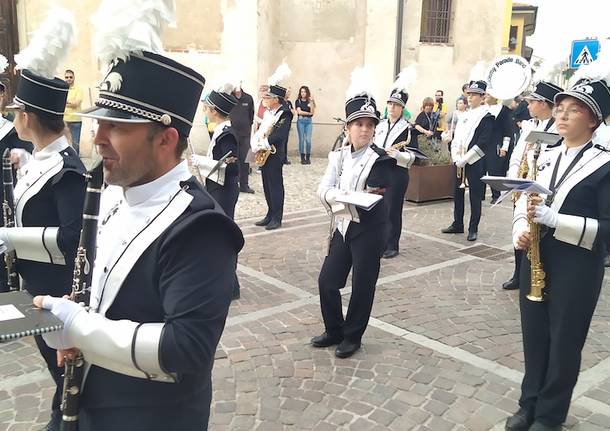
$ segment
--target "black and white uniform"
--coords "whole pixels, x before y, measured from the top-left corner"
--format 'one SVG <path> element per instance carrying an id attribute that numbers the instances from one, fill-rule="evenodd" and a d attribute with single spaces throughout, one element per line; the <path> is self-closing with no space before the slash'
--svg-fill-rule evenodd
<path id="1" fill-rule="evenodd" d="M 540 254 L 545 276 L 547 300 L 543 302 L 532 302 L 524 297 L 530 292 L 530 261 L 523 256 L 520 281 L 520 303 L 525 359 L 525 372 L 519 404 L 533 413 L 536 420 L 553 427 L 565 422 L 572 393 L 578 377 L 581 361 L 581 353 L 600 291 L 604 274 L 605 246 L 610 239 L 610 154 L 604 150 L 586 143 L 577 148 L 568 148 L 562 144 L 539 155 L 537 181 L 555 192 L 550 207 L 559 212 L 557 226 L 553 229 L 542 228 L 543 236 L 540 242 Z M 516 204 L 513 231 L 514 240 L 528 228 L 526 206 L 527 197 L 523 194 Z"/>
<path id="2" fill-rule="evenodd" d="M 282 103 L 275 112 L 266 111 L 265 116 L 270 115 L 275 115 L 277 119 L 274 124 L 271 132 L 267 138 L 269 145 L 274 146 L 276 150 L 275 154 L 271 154 L 262 168 L 262 179 L 265 197 L 268 208 L 266 218 L 272 222 L 281 222 L 283 217 L 283 210 L 285 194 L 283 180 L 283 167 L 285 156 L 285 145 L 287 141 L 292 118 L 292 114 Z"/>
<path id="3" fill-rule="evenodd" d="M 222 166 L 206 178 L 205 183 L 206 189 L 210 194 L 220 205 L 227 215 L 232 219 L 234 218 L 234 213 L 239 194 L 239 167 L 237 163 L 223 163 Z M 198 165 L 203 165 L 208 168 L 207 173 L 211 170 L 223 156 L 230 152 L 232 157 L 238 157 L 238 149 L 237 138 L 231 126 L 231 122 L 228 120 L 218 124 L 214 130 L 207 152 L 207 156 L 194 156 L 194 159 Z"/>
<path id="4" fill-rule="evenodd" d="M 390 185 L 391 172 L 396 162 L 373 144 L 355 152 L 348 146 L 330 153 L 328 166 L 317 192 L 322 203 L 331 215 L 333 229 L 331 233 L 329 252 L 324 261 L 318 280 L 322 315 L 327 333 L 332 336 L 338 336 L 355 343 L 359 343 L 367 326 L 374 298 L 375 288 L 379 272 L 381 256 L 385 248 L 387 227 L 387 207 L 386 198 L 382 198 L 372 209 L 366 211 L 355 206 L 337 202 L 336 198 L 346 191 L 364 191 L 368 188 L 384 188 Z M 340 289 L 344 287 L 350 270 L 352 270 L 352 291 L 347 314 L 344 319 L 342 308 Z"/>
<path id="5" fill-rule="evenodd" d="M 70 293 L 72 285 L 74 262 L 80 233 L 85 192 L 85 168 L 78 156 L 65 137 L 62 136 L 40 151 L 35 151 L 32 158 L 20 169 L 23 175 L 19 180 L 14 190 L 16 227 L 9 230 L 9 236 L 17 254 L 17 270 L 23 281 L 24 288 L 32 295 L 50 295 L 60 297 Z M 36 343 L 56 384 L 56 389 L 52 402 L 52 410 L 58 410 L 61 400 L 61 392 L 63 384 L 63 369 L 57 366 L 56 350 L 47 346 L 41 336 L 35 336 Z"/>
<path id="6" fill-rule="evenodd" d="M 508 154 L 513 136 L 514 128 L 510 109 L 503 104 L 489 105 L 489 110 L 494 119 L 490 144 L 486 159 L 486 164 L 488 175 L 499 176 L 505 176 L 508 168 L 508 158 L 506 155 L 501 158 L 500 153 L 501 149 Z M 496 199 L 500 197 L 500 192 L 492 188 L 492 197 Z"/>
<path id="7" fill-rule="evenodd" d="M 72 343 L 83 352 L 87 365 L 79 418 L 79 431 L 125 430 L 138 431 L 176 430 L 193 431 L 206 430 L 212 393 L 211 374 L 216 348 L 223 330 L 232 294 L 231 284 L 235 277 L 237 254 L 243 245 L 243 237 L 239 229 L 188 171 L 187 162 L 182 162 L 163 176 L 146 184 L 126 189 L 111 185 L 102 194 L 96 257 L 93 274 L 90 311 L 77 314 L 71 326 Z"/>
<path id="8" fill-rule="evenodd" d="M 29 142 L 20 140 L 13 126 L 12 122 L 11 122 L 0 115 L 0 155 L 2 155 L 6 149 L 18 149 L 29 155 L 33 150 L 33 145 Z M 6 268 L 4 259 L 0 259 L 0 292 L 4 292 L 8 291 L 8 284 Z M 0 203 L 4 201 L 4 187 L 0 187 Z M 0 216 L 0 226 L 4 226 L 4 220 Z M 15 172 L 13 172 L 13 177 L 15 181 Z"/>
<path id="9" fill-rule="evenodd" d="M 468 111 L 456 126 L 451 148 L 451 154 L 454 162 L 461 158 L 466 158 L 467 163 L 464 168 L 469 188 L 469 196 L 471 213 L 468 231 L 474 233 L 478 232 L 478 226 L 481 216 L 481 201 L 484 197 L 485 185 L 480 179 L 485 173 L 486 168 L 484 157 L 489 151 L 491 140 L 494 118 L 489 112 L 485 104 Z M 463 228 L 465 190 L 460 187 L 460 179 L 456 176 L 454 192 L 454 225 L 458 228 Z"/>
<path id="10" fill-rule="evenodd" d="M 391 169 L 389 185 L 386 189 L 384 198 L 388 207 L 389 223 L 389 228 L 388 237 L 385 249 L 399 251 L 399 244 L 402 228 L 402 213 L 404 202 L 409 180 L 409 174 L 408 169 L 415 160 L 415 156 L 405 148 L 407 144 L 399 150 L 396 156 L 396 165 Z M 405 118 L 401 116 L 397 122 L 391 124 L 389 119 L 382 120 L 376 128 L 375 137 L 375 145 L 379 148 L 387 151 L 391 147 L 396 144 L 403 142 L 409 138 L 409 130 L 411 126 Z"/>

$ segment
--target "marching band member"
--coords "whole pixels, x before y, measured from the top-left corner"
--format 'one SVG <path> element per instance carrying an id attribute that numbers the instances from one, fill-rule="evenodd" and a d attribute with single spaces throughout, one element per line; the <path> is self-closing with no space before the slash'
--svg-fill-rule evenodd
<path id="1" fill-rule="evenodd" d="M 356 205 L 340 203 L 340 196 L 365 192 L 383 194 L 385 188 L 389 186 L 391 171 L 396 161 L 373 144 L 374 128 L 379 122 L 379 116 L 369 88 L 370 81 L 364 69 L 356 69 L 352 74 L 352 82 L 347 93 L 346 111 L 347 145 L 329 154 L 329 161 L 326 171 L 317 191 L 321 201 L 331 216 L 330 242 L 328 254 L 323 263 L 318 280 L 322 315 L 326 332 L 310 340 L 314 347 L 325 347 L 336 345 L 335 356 L 345 358 L 354 354 L 361 347 L 361 339 L 366 329 L 372 308 L 376 284 L 380 267 L 380 259 L 386 243 L 387 213 L 385 198 L 381 198 L 368 212 Z M 340 291 L 345 285 L 350 269 L 352 270 L 352 292 L 347 313 L 344 319 Z"/>
<path id="2" fill-rule="evenodd" d="M 525 141 L 530 131 L 542 131 L 552 133 L 557 133 L 555 125 L 555 120 L 552 115 L 554 95 L 564 90 L 551 82 L 543 81 L 539 81 L 532 92 L 529 93 L 524 97 L 528 104 L 528 110 L 533 119 L 522 121 L 522 132 L 518 141 L 513 150 L 510 160 L 507 176 L 513 178 L 523 177 L 528 172 L 521 172 L 524 161 L 529 168 L 532 156 L 528 153 L 530 144 Z M 523 253 L 521 250 L 515 249 L 515 269 L 512 278 L 502 284 L 502 288 L 506 290 L 515 290 L 519 288 L 519 276 Z"/>
<path id="3" fill-rule="evenodd" d="M 103 2 L 97 16 L 98 42 L 110 44 L 123 35 L 128 39 L 114 45 L 101 45 L 102 64 L 110 63 L 111 67 L 100 87 L 100 95 L 94 107 L 81 115 L 99 120 L 99 126 L 94 141 L 103 160 L 104 179 L 108 186 L 102 194 L 97 239 L 97 255 L 94 263 L 90 308 L 86 309 L 67 299 L 48 296 L 34 298 L 35 304 L 49 309 L 65 323 L 62 331 L 45 335 L 48 342 L 61 349 L 78 348 L 86 361 L 86 377 L 80 401 L 78 431 L 126 430 L 135 431 L 179 430 L 198 431 L 207 429 L 212 391 L 211 374 L 216 350 L 229 308 L 238 252 L 243 245 L 243 237 L 239 229 L 188 170 L 187 161 L 181 161 L 204 84 L 204 78 L 194 70 L 150 50 L 162 51 L 157 26 L 174 18 L 165 1 L 147 2 L 146 21 L 121 21 L 126 28 L 109 27 L 120 3 L 113 1 Z M 138 28 L 137 38 L 130 38 L 133 26 Z"/>
<path id="4" fill-rule="evenodd" d="M 406 191 L 408 186 L 409 178 L 408 169 L 415 160 L 415 156 L 406 149 L 410 139 L 410 130 L 411 126 L 402 114 L 408 98 L 407 90 L 415 78 L 415 70 L 413 66 L 402 71 L 393 85 L 393 89 L 387 101 L 388 118 L 381 121 L 376 128 L 375 139 L 375 145 L 379 148 L 385 150 L 390 157 L 396 159 L 397 163 L 391 171 L 390 184 L 387 188 L 384 197 L 387 202 L 389 217 L 389 232 L 383 258 L 392 258 L 397 256 L 399 252 L 399 244 L 402 228 L 402 213 Z"/>
<path id="5" fill-rule="evenodd" d="M 231 122 L 228 117 L 230 112 L 238 102 L 231 93 L 234 87 L 230 84 L 225 84 L 221 89 L 209 93 L 204 100 L 205 112 L 209 119 L 216 124 L 207 152 L 207 156 L 191 155 L 191 163 L 201 169 L 204 175 L 206 189 L 230 218 L 234 219 L 234 213 L 239 194 L 239 169 L 236 162 L 238 153 L 237 138 L 231 126 Z M 220 161 L 226 154 L 230 154 L 224 161 Z"/>
<path id="6" fill-rule="evenodd" d="M 531 301 L 530 288 L 530 261 L 524 258 L 520 278 L 520 303 L 525 361 L 525 369 L 518 412 L 507 420 L 506 430 L 559 431 L 567 415 L 573 390 L 577 381 L 581 362 L 581 353 L 599 295 L 604 275 L 603 261 L 607 244 L 610 240 L 610 155 L 604 147 L 592 145 L 593 132 L 610 112 L 609 65 L 607 56 L 580 70 L 575 77 L 577 83 L 567 91 L 559 92 L 555 97 L 554 119 L 557 130 L 562 139 L 559 146 L 540 154 L 537 165 L 537 181 L 553 192 L 549 197 L 521 195 L 516 205 L 513 227 L 513 241 L 516 248 L 524 250 L 537 245 L 539 259 L 535 266 L 541 264 L 546 275 L 544 279 L 543 302 Z M 538 244 L 533 244 L 528 217 L 538 226 L 541 238 Z"/>
<path id="7" fill-rule="evenodd" d="M 69 294 L 72 284 L 74 262 L 79 236 L 85 191 L 84 166 L 65 136 L 63 116 L 68 93 L 68 84 L 53 75 L 74 41 L 74 22 L 72 14 L 64 9 L 54 9 L 34 35 L 29 46 L 16 56 L 17 69 L 22 70 L 13 102 L 6 109 L 13 111 L 15 115 L 13 125 L 20 139 L 33 142 L 35 148 L 33 156 L 21 170 L 23 175 L 14 190 L 16 228 L 0 228 L 0 238 L 9 250 L 15 250 L 18 261 L 17 269 L 23 280 L 24 288 L 33 295 L 47 294 L 61 296 Z M 34 338 L 56 386 L 51 406 L 51 418 L 45 430 L 59 430 L 63 368 L 58 367 L 56 350 L 48 346 L 39 335 Z"/>
<path id="8" fill-rule="evenodd" d="M 508 166 L 507 160 L 506 156 L 509 150 L 513 132 L 513 124 L 509 108 L 501 103 L 488 92 L 485 96 L 485 103 L 488 107 L 490 113 L 494 118 L 491 140 L 486 159 L 487 170 L 490 175 L 499 176 L 505 176 Z M 500 196 L 500 192 L 492 188 L 492 197 L 491 204 L 495 204 Z"/>
<path id="9" fill-rule="evenodd" d="M 281 227 L 284 202 L 283 166 L 285 157 L 285 143 L 288 138 L 292 114 L 288 108 L 282 103 L 286 96 L 287 89 L 279 85 L 281 81 L 287 78 L 291 72 L 287 65 L 283 63 L 268 80 L 269 86 L 263 96 L 262 102 L 266 109 L 262 123 L 251 141 L 253 153 L 271 151 L 261 169 L 265 198 L 268 209 L 264 218 L 254 224 L 258 226 L 265 226 L 265 230 L 272 230 Z"/>
<path id="10" fill-rule="evenodd" d="M 482 103 L 486 92 L 487 84 L 483 81 L 471 81 L 467 90 L 469 110 L 465 116 L 463 122 L 457 124 L 451 147 L 451 153 L 452 159 L 458 169 L 458 174 L 455 179 L 454 206 L 454 220 L 450 226 L 441 230 L 442 233 L 464 233 L 463 219 L 464 215 L 464 205 L 465 187 L 466 183 L 470 189 L 469 195 L 471 212 L 467 238 L 468 242 L 477 240 L 478 226 L 481 216 L 481 202 L 484 197 L 485 185 L 480 179 L 485 173 L 485 163 L 483 158 L 489 150 L 493 126 L 494 117 L 488 112 L 488 107 Z"/>

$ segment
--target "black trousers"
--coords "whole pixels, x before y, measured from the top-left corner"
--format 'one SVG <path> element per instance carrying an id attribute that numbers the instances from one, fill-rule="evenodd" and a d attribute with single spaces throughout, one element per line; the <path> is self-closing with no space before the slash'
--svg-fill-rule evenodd
<path id="1" fill-rule="evenodd" d="M 494 151 L 488 152 L 485 158 L 489 175 L 498 176 L 505 176 L 508 168 L 508 156 L 500 157 L 494 147 Z M 499 198 L 500 192 L 495 189 L 490 187 L 492 194 L 492 198 Z"/>
<path id="2" fill-rule="evenodd" d="M 485 189 L 485 185 L 480 179 L 481 176 L 476 171 L 470 170 L 468 164 L 465 168 L 468 182 L 469 192 L 469 197 L 471 212 L 468 230 L 470 232 L 478 232 L 478 226 L 481 218 L 482 206 L 481 202 L 484 196 Z M 454 188 L 454 225 L 459 228 L 464 226 L 463 217 L 464 219 L 464 204 L 465 190 L 459 187 L 461 183 L 460 179 L 456 176 Z"/>
<path id="3" fill-rule="evenodd" d="M 246 136 L 237 136 L 238 144 L 238 153 L 239 167 L 239 186 L 241 189 L 245 189 L 249 187 L 249 163 L 245 161 L 249 151 L 250 151 L 250 135 Z"/>
<path id="4" fill-rule="evenodd" d="M 279 151 L 276 154 L 270 155 L 261 170 L 265 198 L 268 208 L 266 217 L 273 221 L 281 222 L 283 215 L 284 198 L 285 196 L 283 180 L 283 168 L 284 154 Z"/>
<path id="5" fill-rule="evenodd" d="M 239 186 L 237 182 L 230 182 L 220 186 L 215 184 L 209 188 L 209 193 L 219 204 L 227 216 L 234 220 L 235 207 L 239 196 Z"/>
<path id="6" fill-rule="evenodd" d="M 287 153 L 288 155 L 288 145 L 291 127 L 291 125 L 288 129 L 288 133 L 285 141 L 283 144 L 283 153 L 284 151 L 283 159 L 283 163 L 286 163 L 288 160 Z"/>
<path id="7" fill-rule="evenodd" d="M 522 393 L 518 404 L 534 413 L 535 419 L 549 426 L 557 426 L 564 422 L 568 412 L 571 396 L 578 377 L 581 361 L 581 352 L 585 342 L 593 313 L 597 303 L 604 275 L 603 252 L 599 250 L 593 252 L 561 242 L 552 238 L 544 238 L 541 243 L 541 255 L 544 270 L 546 274 L 545 289 L 548 295 L 547 300 L 543 302 L 532 302 L 525 297 L 530 292 L 530 262 L 524 252 L 520 276 L 520 304 L 525 362 L 525 374 L 522 384 Z"/>
<path id="8" fill-rule="evenodd" d="M 345 240 L 339 231 L 334 232 L 331 242 L 330 251 L 324 262 L 318 279 L 321 310 L 327 334 L 342 336 L 349 341 L 356 342 L 360 341 L 367 327 L 374 299 L 375 289 L 380 267 L 380 260 L 385 244 L 385 236 L 386 224 L 380 224 L 369 229 L 352 229 L 353 223 L 348 229 Z M 352 272 L 352 291 L 347 313 L 344 319 L 340 289 L 344 288 L 351 268 Z M 358 230 L 357 235 L 352 235 L 351 230 Z"/>
<path id="9" fill-rule="evenodd" d="M 386 246 L 386 250 L 399 250 L 399 243 L 402 227 L 402 213 L 404 204 L 405 196 L 409 181 L 409 176 L 408 169 L 396 166 L 392 170 L 390 182 L 390 186 L 386 188 L 384 196 L 388 206 L 389 224 L 389 231 Z"/>
<path id="10" fill-rule="evenodd" d="M 41 354 L 47 365 L 47 367 L 56 386 L 51 405 L 52 410 L 59 410 L 60 408 L 63 386 L 63 377 L 64 369 L 59 367 L 57 364 L 57 351 L 51 348 L 46 344 L 41 336 L 35 336 L 34 338 L 37 346 Z"/>

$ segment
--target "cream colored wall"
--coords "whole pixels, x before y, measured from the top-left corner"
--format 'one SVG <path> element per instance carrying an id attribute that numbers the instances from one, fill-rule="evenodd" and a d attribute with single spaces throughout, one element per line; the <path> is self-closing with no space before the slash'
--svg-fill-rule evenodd
<path id="1" fill-rule="evenodd" d="M 293 101 L 300 85 L 309 85 L 317 104 L 313 137 L 314 153 L 325 154 L 338 132 L 338 127 L 331 117 L 344 115 L 345 92 L 353 68 L 364 64 L 374 71 L 377 98 L 381 112 L 393 81 L 396 20 L 396 0 L 335 0 L 331 2 L 303 0 L 177 0 L 178 29 L 168 32 L 166 43 L 174 49 L 169 56 L 192 67 L 204 75 L 207 81 L 205 92 L 213 88 L 222 74 L 239 75 L 244 89 L 258 99 L 257 90 L 284 58 L 293 70 L 293 75 L 285 84 L 293 88 Z M 423 44 L 419 42 L 422 0 L 406 0 L 405 5 L 402 48 L 402 68 L 416 62 L 418 66 L 418 81 L 412 89 L 408 107 L 416 116 L 423 97 L 433 95 L 436 89 L 444 89 L 447 101 L 452 105 L 468 75 L 471 68 L 479 59 L 490 61 L 502 52 L 506 31 L 504 18 L 507 0 L 487 0 L 485 9 L 472 0 L 453 0 L 450 44 Z M 78 84 L 85 88 L 95 88 L 100 76 L 91 45 L 91 28 L 87 20 L 101 0 L 18 0 L 21 47 L 27 43 L 27 33 L 35 29 L 51 4 L 59 4 L 72 10 L 80 27 L 78 43 L 65 65 L 75 70 Z M 203 125 L 203 115 L 199 111 L 191 137 L 197 151 L 204 151 L 208 143 L 207 131 Z M 297 146 L 296 125 L 291 135 L 290 148 L 294 154 Z M 90 147 L 85 133 L 81 143 L 85 153 Z M 191 11 L 202 19 L 193 20 L 184 10 Z M 189 23 L 181 25 L 180 18 Z"/>

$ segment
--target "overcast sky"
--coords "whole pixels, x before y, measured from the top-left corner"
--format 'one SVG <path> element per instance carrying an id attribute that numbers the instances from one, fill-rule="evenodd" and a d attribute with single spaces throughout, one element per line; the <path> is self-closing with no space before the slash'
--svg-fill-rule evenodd
<path id="1" fill-rule="evenodd" d="M 530 4 L 538 6 L 538 13 L 535 33 L 527 39 L 526 44 L 534 49 L 533 56 L 553 60 L 561 57 L 567 58 L 570 52 L 572 40 L 590 37 L 610 37 L 610 0 L 515 0 L 515 2 Z"/>

